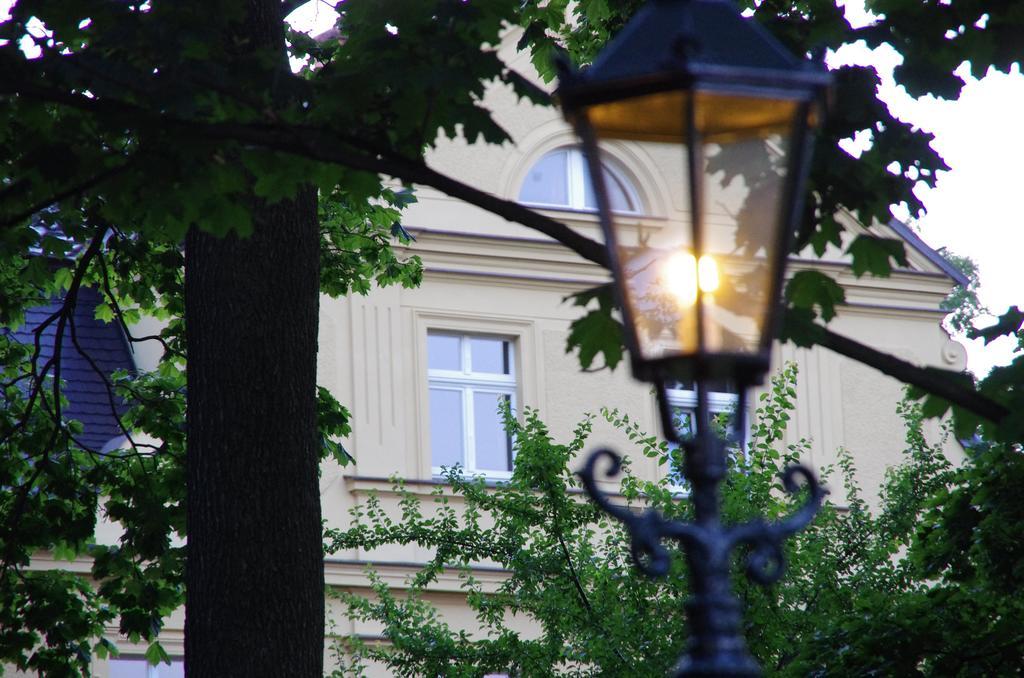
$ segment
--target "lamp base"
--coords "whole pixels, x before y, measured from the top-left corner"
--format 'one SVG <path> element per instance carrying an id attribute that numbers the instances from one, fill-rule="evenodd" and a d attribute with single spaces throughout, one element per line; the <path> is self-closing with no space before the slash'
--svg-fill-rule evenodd
<path id="1" fill-rule="evenodd" d="M 754 659 L 749 655 L 741 630 L 741 604 L 730 594 L 721 592 L 716 594 L 696 594 L 686 604 L 691 630 L 690 644 L 687 652 L 676 665 L 671 675 L 690 678 L 709 676 L 754 677 L 762 676 L 762 672 Z M 709 580 L 728 590 L 727 563 L 705 573 Z"/>
<path id="2" fill-rule="evenodd" d="M 671 674 L 675 678 L 733 677 L 738 678 L 758 678 L 764 674 L 750 655 L 743 651 L 731 653 L 720 653 L 711 657 L 698 658 L 687 656 L 680 660 Z"/>

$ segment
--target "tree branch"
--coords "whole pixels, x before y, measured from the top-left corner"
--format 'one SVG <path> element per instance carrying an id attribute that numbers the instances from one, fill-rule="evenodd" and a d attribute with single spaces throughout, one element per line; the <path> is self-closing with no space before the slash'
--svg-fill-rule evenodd
<path id="1" fill-rule="evenodd" d="M 579 578 L 567 546 L 559 528 L 555 530 L 564 557 L 567 564 L 570 576 L 579 597 L 592 622 L 610 645 L 613 652 L 624 666 L 633 669 L 632 662 L 628 661 L 614 641 L 608 635 L 607 631 L 596 614 L 592 606 Z"/>
<path id="2" fill-rule="evenodd" d="M 353 146 L 361 146 L 360 140 L 348 139 L 328 130 L 295 126 L 218 123 L 202 124 L 201 130 L 195 128 L 196 123 L 185 122 L 196 131 L 217 138 L 234 140 L 319 161 L 390 176 L 405 182 L 430 186 L 450 196 L 481 208 L 514 223 L 518 223 L 546 235 L 559 242 L 583 258 L 606 268 L 611 265 L 604 245 L 573 230 L 564 224 L 513 201 L 503 199 L 438 172 L 419 160 L 413 160 L 379 149 L 352 150 Z"/>
<path id="3" fill-rule="evenodd" d="M 118 301 L 112 290 L 108 270 L 102 254 L 97 259 L 100 268 L 103 291 L 127 340 L 131 343 L 142 343 L 148 341 L 157 341 L 163 348 L 165 353 L 185 359 L 184 353 L 173 349 L 164 337 L 157 335 L 136 336 L 132 334 Z"/>
<path id="4" fill-rule="evenodd" d="M 9 72 L 0 77 L 0 92 L 13 93 L 69 106 L 98 115 L 113 115 L 137 124 L 141 121 L 154 125 L 179 128 L 209 138 L 236 142 L 364 171 L 387 175 L 405 182 L 425 185 L 551 237 L 585 259 L 606 268 L 610 265 L 604 246 L 557 221 L 519 204 L 487 193 L 434 170 L 421 161 L 401 157 L 387 150 L 368 147 L 362 140 L 348 138 L 331 130 L 278 123 L 264 124 L 222 122 L 211 123 L 152 112 L 137 105 L 108 98 L 96 99 L 41 86 L 19 74 Z M 1006 408 L 970 389 L 957 385 L 941 374 L 912 364 L 835 333 L 820 325 L 803 321 L 788 312 L 787 324 L 800 327 L 813 343 L 863 363 L 899 380 L 926 390 L 989 420 L 997 421 L 1009 414 Z"/>
<path id="5" fill-rule="evenodd" d="M 133 454 L 139 461 L 140 466 L 145 471 L 145 467 L 141 460 L 141 454 L 140 447 L 146 447 L 155 450 L 159 449 L 157 445 L 145 443 L 137 443 L 131 432 L 123 423 L 118 408 L 117 397 L 113 384 L 108 376 L 99 366 L 91 355 L 81 345 L 78 339 L 76 324 L 72 315 L 69 325 L 72 343 L 77 352 L 86 360 L 91 369 L 103 382 L 111 415 L 120 430 L 130 445 Z M 77 444 L 85 450 L 89 448 L 76 440 Z M 133 395 L 138 396 L 133 390 Z"/>
<path id="6" fill-rule="evenodd" d="M 446 194 L 477 206 L 509 221 L 521 224 L 555 239 L 585 259 L 607 268 L 609 260 L 602 244 L 578 233 L 564 224 L 514 202 L 487 193 L 434 170 L 421 161 L 404 158 L 387 150 L 368 147 L 362 140 L 346 137 L 330 130 L 277 123 L 264 124 L 217 122 L 213 123 L 183 118 L 165 113 L 155 113 L 138 105 L 109 98 L 91 98 L 70 92 L 42 86 L 11 69 L 0 78 L 0 93 L 9 93 L 68 106 L 99 116 L 113 116 L 135 125 L 144 122 L 160 128 L 176 127 L 207 138 L 239 142 L 260 148 L 279 151 L 310 159 L 389 176 L 405 182 L 430 186 Z"/>
<path id="7" fill-rule="evenodd" d="M 97 254 L 101 248 L 106 231 L 102 229 L 97 232 L 79 258 L 67 292 L 59 308 L 44 319 L 33 331 L 33 350 L 30 360 L 30 373 L 31 385 L 25 409 L 19 421 L 0 442 L 4 443 L 18 431 L 26 426 L 33 412 L 37 397 L 49 409 L 45 399 L 44 383 L 47 373 L 53 370 L 53 387 L 54 407 L 49 413 L 55 424 L 55 433 L 43 454 L 45 455 L 56 439 L 56 433 L 61 427 L 60 394 L 60 366 L 62 346 L 65 328 L 68 319 L 74 312 L 79 290 L 91 261 Z M 42 336 L 46 329 L 56 321 L 53 352 L 40 369 L 39 360 L 42 354 Z"/>
<path id="8" fill-rule="evenodd" d="M 800 334 L 808 337 L 815 344 L 874 368 L 900 381 L 921 388 L 992 422 L 998 422 L 1010 413 L 1007 408 L 972 389 L 965 388 L 952 381 L 948 375 L 934 369 L 923 368 L 838 334 L 825 327 L 799 317 L 791 311 L 785 314 L 785 324 L 789 327 L 798 329 Z"/>
<path id="9" fill-rule="evenodd" d="M 32 487 L 49 464 L 50 454 L 64 425 L 61 419 L 60 394 L 60 376 L 61 350 L 66 323 L 73 315 L 79 291 L 90 263 L 102 246 L 105 229 L 101 229 L 95 235 L 79 259 L 67 293 L 59 309 L 52 314 L 34 330 L 34 351 L 31 362 L 34 374 L 30 397 L 23 414 L 19 421 L 0 442 L 5 444 L 18 431 L 28 424 L 37 396 L 47 409 L 44 380 L 47 371 L 53 367 L 53 390 L 54 406 L 50 413 L 54 426 L 44 449 L 32 455 L 40 457 L 32 474 L 18 489 L 12 510 L 6 517 L 5 523 L 16 526 L 25 512 Z M 53 353 L 44 365 L 43 373 L 35 373 L 41 351 L 41 338 L 43 330 L 57 320 Z M 12 564 L 17 544 L 13 541 L 4 538 L 5 543 L 0 561 L 0 580 Z M 28 451 L 18 450 L 23 454 Z"/>

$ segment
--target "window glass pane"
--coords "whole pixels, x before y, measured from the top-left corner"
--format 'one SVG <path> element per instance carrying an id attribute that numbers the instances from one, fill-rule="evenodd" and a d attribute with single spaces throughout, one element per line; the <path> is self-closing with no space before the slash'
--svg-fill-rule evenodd
<path id="1" fill-rule="evenodd" d="M 461 338 L 457 336 L 431 333 L 428 336 L 428 365 L 430 369 L 461 371 Z"/>
<path id="2" fill-rule="evenodd" d="M 147 660 L 139 658 L 129 659 L 111 659 L 108 665 L 108 674 L 110 678 L 169 678 L 184 678 L 184 663 L 181 659 L 172 660 L 170 665 L 163 663 L 151 667 Z"/>
<path id="3" fill-rule="evenodd" d="M 583 185 L 584 189 L 583 202 L 583 207 L 589 209 L 597 209 L 596 196 L 590 176 L 588 165 L 584 164 L 584 178 Z"/>
<path id="4" fill-rule="evenodd" d="M 673 409 L 673 420 L 676 426 L 677 433 L 684 437 L 692 435 L 696 432 L 694 425 L 693 411 L 677 407 Z"/>
<path id="5" fill-rule="evenodd" d="M 612 210 L 624 212 L 635 212 L 639 209 L 630 198 L 630 194 L 622 177 L 606 167 L 604 172 L 609 201 Z M 585 179 L 584 184 L 584 207 L 591 209 L 597 209 L 596 198 L 590 178 L 589 171 L 584 164 Z"/>
<path id="6" fill-rule="evenodd" d="M 568 151 L 560 150 L 548 154 L 543 157 L 532 167 L 524 181 L 519 197 L 520 202 L 550 205 L 569 206 L 568 185 Z"/>
<path id="7" fill-rule="evenodd" d="M 510 395 L 477 391 L 473 395 L 476 468 L 480 470 L 497 471 L 511 471 L 510 456 L 511 447 L 509 436 L 505 431 L 498 410 L 498 398 L 509 401 Z"/>
<path id="8" fill-rule="evenodd" d="M 495 374 L 510 374 L 509 347 L 509 342 L 504 340 L 492 338 L 470 337 L 471 371 Z"/>
<path id="9" fill-rule="evenodd" d="M 181 661 L 172 661 L 170 666 L 164 663 L 159 664 L 157 668 L 157 674 L 158 678 L 185 678 L 184 667 L 184 663 Z"/>
<path id="10" fill-rule="evenodd" d="M 110 678 L 147 678 L 147 672 L 148 662 L 144 659 L 114 659 L 109 662 L 109 672 L 108 674 Z"/>
<path id="11" fill-rule="evenodd" d="M 451 466 L 457 463 L 463 463 L 463 422 L 462 391 L 436 388 L 430 388 L 430 415 L 432 462 L 433 466 Z"/>
<path id="12" fill-rule="evenodd" d="M 633 212 L 638 211 L 637 207 L 633 202 L 622 178 L 607 170 L 605 171 L 609 193 L 609 199 L 610 205 L 613 210 L 627 212 Z"/>

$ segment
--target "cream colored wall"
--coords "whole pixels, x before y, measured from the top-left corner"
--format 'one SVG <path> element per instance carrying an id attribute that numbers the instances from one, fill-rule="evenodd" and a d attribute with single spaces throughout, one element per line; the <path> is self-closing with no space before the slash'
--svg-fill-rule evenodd
<path id="1" fill-rule="evenodd" d="M 426 398 L 426 330 L 451 329 L 513 337 L 519 358 L 517 379 L 522 404 L 537 408 L 557 435 L 568 435 L 583 414 L 608 406 L 630 411 L 652 431 L 657 431 L 655 401 L 649 387 L 632 381 L 624 364 L 614 372 L 581 373 L 576 357 L 565 353 L 568 326 L 581 312 L 562 299 L 604 279 L 601 271 L 578 262 L 569 264 L 559 246 L 542 242 L 437 233 L 410 223 L 419 237 L 414 250 L 423 258 L 427 272 L 422 286 L 416 290 L 382 289 L 365 298 L 324 301 L 325 320 L 321 329 L 320 381 L 352 408 L 354 430 L 350 446 L 358 461 L 353 476 L 385 478 L 393 474 L 421 480 L 430 480 L 429 421 Z M 792 436 L 810 438 L 813 464 L 829 463 L 840 444 L 858 454 L 866 478 L 874 477 L 872 469 L 897 461 L 903 429 L 894 412 L 901 385 L 877 372 L 820 349 L 806 350 L 787 345 L 775 348 L 775 366 L 792 359 L 800 366 L 798 409 L 792 427 Z M 949 282 L 934 274 L 898 273 L 883 284 L 873 280 L 860 281 L 836 268 L 837 277 L 848 286 L 849 303 L 831 325 L 836 331 L 914 362 L 956 369 L 963 368 L 963 350 L 942 331 L 937 303 L 949 289 Z M 623 443 L 605 425 L 596 426 L 593 445 Z M 341 489 L 343 476 L 337 471 L 324 475 L 324 481 Z M 339 521 L 338 511 L 326 511 L 329 521 Z M 652 465 L 643 472 L 652 477 L 657 471 Z M 326 491 L 325 501 L 340 502 Z"/>

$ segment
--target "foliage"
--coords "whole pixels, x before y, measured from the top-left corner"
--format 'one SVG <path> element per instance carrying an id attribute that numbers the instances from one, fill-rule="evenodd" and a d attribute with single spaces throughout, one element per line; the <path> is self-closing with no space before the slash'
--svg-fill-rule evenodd
<path id="1" fill-rule="evenodd" d="M 118 2 L 91 0 L 17 0 L 0 30 L 0 327 L 19 327 L 26 308 L 63 299 L 48 325 L 72 336 L 78 290 L 89 285 L 103 293 L 99 316 L 124 327 L 132 342 L 159 341 L 165 353 L 155 373 L 110 376 L 109 389 L 128 409 L 121 419 L 128 443 L 121 451 L 91 450 L 75 441 L 79 425 L 63 416 L 59 363 L 0 334 L 0 489 L 0 660 L 47 673 L 86 672 L 89 654 L 111 651 L 101 634 L 103 625 L 115 622 L 130 639 L 155 640 L 164 614 L 182 600 L 184 405 L 186 399 L 181 240 L 188 228 L 241 237 L 252 231 L 254 205 L 284 200 L 310 182 L 320 194 L 322 290 L 329 294 L 365 293 L 374 284 L 417 284 L 421 265 L 391 248 L 410 239 L 397 213 L 411 197 L 380 176 L 433 187 L 538 226 L 537 216 L 431 171 L 422 159 L 439 137 L 501 143 L 509 138 L 482 104 L 486 88 L 497 82 L 539 105 L 550 97 L 501 63 L 496 48 L 507 25 L 518 25 L 542 75 L 551 76 L 551 56 L 562 47 L 583 64 L 623 23 L 638 3 L 580 0 L 567 18 L 568 1 L 396 2 L 348 0 L 339 27 L 346 39 L 319 43 L 289 32 L 287 52 L 307 65 L 296 75 L 278 73 L 283 50 L 260 50 L 223 36 L 239 34 L 247 5 L 233 0 Z M 870 47 L 890 41 L 906 58 L 896 78 L 914 94 L 955 95 L 960 85 L 951 71 L 967 59 L 976 73 L 1020 59 L 1021 10 L 1008 3 L 921 4 L 871 0 L 867 6 L 886 18 L 866 28 L 852 30 L 832 2 L 765 0 L 753 14 L 799 53 L 816 53 L 864 38 Z M 838 71 L 833 107 L 817 142 L 808 205 L 798 239 L 818 251 L 843 242 L 836 211 L 849 208 L 865 223 L 888 218 L 888 205 L 904 201 L 916 212 L 915 181 L 931 182 L 943 165 L 923 133 L 893 118 L 874 96 L 878 77 L 869 69 L 850 67 Z M 599 356 L 613 367 L 623 354 L 608 293 L 591 299 L 570 340 L 588 365 Z M 324 454 L 344 464 L 350 457 L 337 440 L 347 432 L 348 411 L 321 389 L 319 408 Z M 827 318 L 843 295 L 836 285 L 806 277 L 791 290 L 790 305 Z M 849 244 L 857 270 L 882 275 L 901 261 L 899 249 L 878 237 Z M 1024 360 L 995 373 L 980 388 L 990 397 L 1020 413 Z M 28 570 L 30 559 L 47 553 L 91 563 L 97 589 L 70 572 Z M 99 509 L 125 528 L 116 545 L 99 545 L 92 540 Z M 867 130 L 874 145 L 857 160 L 840 151 L 836 142 Z M 986 430 L 996 441 L 1023 438 L 1019 417 Z M 131 336 L 132 323 L 146 315 L 165 323 L 153 337 Z M 523 470 L 522 505 L 540 477 Z M 583 562 L 577 565 L 605 587 L 618 585 Z M 561 506 L 569 530 L 586 509 Z M 541 445 L 540 423 L 522 429 Z M 1020 332 L 1010 319 L 993 331 Z M 564 243 L 574 243 L 567 229 L 553 231 Z M 932 396 L 927 411 L 948 410 Z M 575 639 L 595 658 L 602 650 Z M 155 643 L 147 655 L 158 660 L 163 650 Z M 635 581 L 637 597 L 653 589 Z M 584 627 L 600 615 L 576 616 Z M 955 412 L 972 431 L 978 422 Z"/>
<path id="2" fill-rule="evenodd" d="M 1024 659 L 1024 606 L 1018 593 L 1024 571 L 1024 553 L 1021 548 L 1020 482 L 1024 480 L 1024 457 L 1019 449 L 981 443 L 970 448 L 970 459 L 963 467 L 947 473 L 946 485 L 925 495 L 925 512 L 917 525 L 905 562 L 907 584 L 895 591 L 859 595 L 848 608 L 835 610 L 813 640 L 799 666 L 816 675 L 1011 675 L 1017 673 Z"/>
<path id="3" fill-rule="evenodd" d="M 380 189 L 377 195 L 370 196 L 356 195 L 336 189 L 329 198 L 320 202 L 320 219 L 322 236 L 321 253 L 321 289 L 326 293 L 336 297 L 355 292 L 365 295 L 370 291 L 372 283 L 382 286 L 398 283 L 407 288 L 417 286 L 422 278 L 422 264 L 418 256 L 400 259 L 390 244 L 408 245 L 413 239 L 400 223 L 400 209 L 416 200 L 410 192 L 397 193 L 389 189 Z"/>
<path id="4" fill-rule="evenodd" d="M 987 376 L 977 384 L 979 392 L 993 401 L 1001 403 L 1009 414 L 996 421 L 981 418 L 963 408 L 951 405 L 949 401 L 919 388 L 910 388 L 910 396 L 923 401 L 923 409 L 930 417 L 941 417 L 951 410 L 957 435 L 960 439 L 970 439 L 979 434 L 990 442 L 1005 446 L 1009 449 L 1019 449 L 1024 442 L 1024 419 L 1019 414 L 1024 406 L 1024 313 L 1016 306 L 1010 308 L 990 326 L 973 329 L 966 334 L 970 339 L 983 338 L 986 344 L 1005 336 L 1016 340 L 1016 347 L 1011 361 L 1006 365 L 994 367 Z"/>
<path id="5" fill-rule="evenodd" d="M 61 298 L 65 302 L 37 332 L 56 327 L 73 338 L 78 289 L 91 286 L 102 294 L 97 317 L 120 324 L 132 342 L 155 341 L 165 348 L 157 370 L 147 373 L 120 373 L 107 376 L 112 412 L 118 412 L 126 441 L 121 450 L 93 449 L 75 437 L 82 427 L 62 414 L 66 405 L 58 360 L 44 350 L 20 344 L 7 332 L 0 333 L 0 376 L 3 388 L 0 416 L 0 511 L 3 520 L 0 529 L 0 658 L 19 668 L 53 674 L 87 674 L 93 657 L 117 651 L 104 636 L 104 626 L 113 624 L 130 642 L 150 642 L 147 656 L 157 662 L 167 657 L 156 639 L 166 617 L 183 603 L 185 371 L 181 248 L 173 242 L 75 221 L 81 214 L 52 209 L 34 221 L 21 245 L 0 254 L 0 274 L 7 283 L 4 301 L 7 328 L 24 322 L 24 310 Z M 326 293 L 368 292 L 372 284 L 416 284 L 421 273 L 417 258 L 401 259 L 391 247 L 392 239 L 408 239 L 393 208 L 365 199 L 357 203 L 336 191 L 335 202 L 323 202 L 323 288 Z M 338 440 L 349 433 L 350 414 L 326 389 L 317 388 L 318 424 L 322 438 L 322 455 L 346 466 L 352 458 Z M 61 562 L 81 558 L 97 585 L 90 586 L 80 570 L 38 570 L 27 568 L 31 560 L 48 554 Z M 162 330 L 148 338 L 134 335 L 133 325 L 144 314 L 163 321 Z M 95 533 L 100 518 L 122 529 L 114 543 L 97 543 Z M 397 203 L 407 199 L 385 190 L 375 197 Z M 90 247 L 75 246 L 74 238 L 89 238 Z"/>
<path id="6" fill-rule="evenodd" d="M 974 320 L 980 316 L 988 313 L 988 309 L 982 304 L 978 296 L 980 285 L 978 266 L 972 259 L 951 252 L 945 248 L 939 248 L 938 253 L 959 270 L 967 278 L 967 285 L 957 285 L 945 300 L 940 304 L 940 308 L 949 313 L 944 322 L 954 333 L 965 334 L 974 329 Z"/>
<path id="7" fill-rule="evenodd" d="M 1013 414 L 998 422 L 982 422 L 982 430 L 987 439 L 1019 448 L 1024 442 L 1024 418 L 1016 415 L 1024 409 L 1024 312 L 1017 306 L 1008 309 L 992 326 L 976 329 L 968 333 L 969 338 L 983 338 L 986 344 L 1004 335 L 1016 339 L 1016 346 L 1012 361 L 1004 366 L 994 367 L 986 378 L 979 383 L 979 390 L 990 397 L 1002 401 Z"/>
<path id="8" fill-rule="evenodd" d="M 129 640 L 150 642 L 150 660 L 166 657 L 156 640 L 165 616 L 183 602 L 185 368 L 181 240 L 188 227 L 244 236 L 252 227 L 250 192 L 270 204 L 290 196 L 308 180 L 320 186 L 321 288 L 328 295 L 367 293 L 373 285 L 416 285 L 423 273 L 419 260 L 391 247 L 412 241 L 398 219 L 400 209 L 414 200 L 410 191 L 384 185 L 378 172 L 317 159 L 308 151 L 286 153 L 263 143 L 275 138 L 274 125 L 292 125 L 317 147 L 351 150 L 375 143 L 378 152 L 419 156 L 441 131 L 505 140 L 478 101 L 488 80 L 511 78 L 494 53 L 480 50 L 491 42 L 515 3 L 488 3 L 489 9 L 447 4 L 435 13 L 407 7 L 405 21 L 373 2 L 353 3 L 345 21 L 355 34 L 344 44 L 315 45 L 293 34 L 292 54 L 310 56 L 312 66 L 295 77 L 272 78 L 280 87 L 263 87 L 279 55 L 245 50 L 220 39 L 245 18 L 240 2 L 127 3 L 18 1 L 0 24 L 0 297 L 0 322 L 5 329 L 23 324 L 25 309 L 60 298 L 64 305 L 38 330 L 73 336 L 78 289 L 94 286 L 104 297 L 96 315 L 122 326 L 132 342 L 155 341 L 164 347 L 163 361 L 152 374 L 120 374 L 108 380 L 112 409 L 128 408 L 120 419 L 128 442 L 122 451 L 91 450 L 74 438 L 81 425 L 64 417 L 60 361 L 0 333 L 3 398 L 0 425 L 0 661 L 50 674 L 88 673 L 91 657 L 112 651 L 103 627 L 114 623 Z M 345 465 L 352 458 L 338 440 L 349 432 L 349 412 L 324 389 L 318 389 L 318 417 L 323 455 Z M 28 570 L 30 561 L 48 555 L 81 562 L 98 585 L 90 587 L 82 572 Z M 94 533 L 101 514 L 124 530 L 114 544 L 96 544 Z M 144 315 L 164 323 L 154 337 L 133 336 L 132 327 Z M 401 42 L 383 29 L 389 19 L 402 27 Z M 516 90 L 537 94 L 515 80 Z"/>
<path id="9" fill-rule="evenodd" d="M 428 501 L 395 479 L 396 507 L 373 495 L 353 509 L 350 528 L 331 532 L 330 551 L 355 548 L 371 551 L 391 544 L 416 545 L 434 554 L 401 590 L 395 590 L 369 567 L 369 591 L 334 591 L 352 619 L 381 625 L 389 644 L 371 644 L 355 638 L 338 638 L 335 649 L 345 675 L 357 675 L 370 663 L 384 664 L 394 675 L 478 676 L 499 671 L 520 675 L 666 675 L 685 643 L 684 601 L 688 593 L 686 566 L 678 556 L 666 578 L 652 581 L 637 574 L 629 556 L 629 538 L 619 526 L 580 497 L 572 470 L 591 430 L 593 417 L 585 418 L 567 444 L 556 443 L 536 412 L 527 410 L 521 423 L 505 413 L 516 442 L 516 464 L 511 481 L 494 485 L 464 475 L 458 466 L 446 472 L 447 487 L 437 487 Z M 905 597 L 926 590 L 938 573 L 919 565 L 920 525 L 939 525 L 935 502 L 957 478 L 942 452 L 946 437 L 933 445 L 923 437 L 921 407 L 906 402 L 899 408 L 908 428 L 903 463 L 888 472 L 878 510 L 871 509 L 859 490 L 850 453 L 839 449 L 836 465 L 822 470 L 845 495 L 826 505 L 812 526 L 786 543 L 787 576 L 766 590 L 744 580 L 738 563 L 733 576 L 745 610 L 746 633 L 751 650 L 772 674 L 805 675 L 840 667 L 855 675 L 877 665 L 884 674 L 911 661 L 899 646 L 873 655 L 835 639 L 851 618 L 866 615 L 866 625 Z M 791 364 L 772 380 L 771 388 L 762 395 L 745 452 L 735 451 L 724 490 L 723 515 L 728 522 L 785 515 L 799 499 L 783 495 L 779 473 L 806 453 L 808 442 L 783 443 L 795 395 L 796 366 Z M 656 459 L 663 472 L 660 481 L 641 480 L 625 466 L 620 501 L 637 508 L 654 508 L 676 518 L 687 519 L 692 508 L 669 478 L 676 451 L 617 410 L 602 414 L 632 442 L 636 454 Z M 461 588 L 480 628 L 477 633 L 451 627 L 429 600 L 442 572 L 458 572 Z M 503 568 L 505 579 L 493 588 L 482 583 L 474 567 L 482 564 Z M 963 634 L 962 647 L 973 632 L 949 626 L 947 634 Z M 537 632 L 516 632 L 527 619 Z"/>

